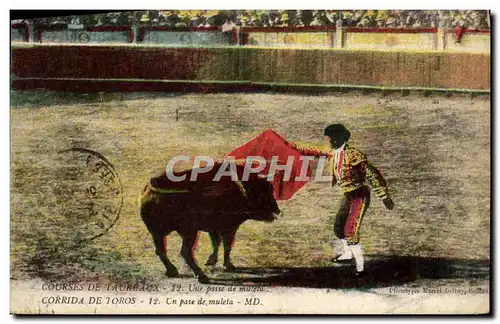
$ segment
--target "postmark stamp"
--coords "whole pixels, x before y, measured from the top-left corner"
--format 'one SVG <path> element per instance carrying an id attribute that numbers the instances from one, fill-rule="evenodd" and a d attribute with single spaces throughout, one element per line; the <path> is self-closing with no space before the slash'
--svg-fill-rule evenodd
<path id="1" fill-rule="evenodd" d="M 86 215 L 85 220 L 80 223 L 82 230 L 87 240 L 93 240 L 105 234 L 115 225 L 119 218 L 123 205 L 123 190 L 121 181 L 115 168 L 111 162 L 103 155 L 91 149 L 78 147 L 67 150 L 63 153 L 72 154 L 83 171 L 79 188 L 76 191 L 83 194 L 84 199 L 81 203 Z"/>

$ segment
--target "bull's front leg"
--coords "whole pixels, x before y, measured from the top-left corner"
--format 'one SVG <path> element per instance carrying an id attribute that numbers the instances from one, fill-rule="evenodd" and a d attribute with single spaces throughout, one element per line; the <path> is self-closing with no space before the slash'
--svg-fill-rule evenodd
<path id="1" fill-rule="evenodd" d="M 182 237 L 183 241 L 182 243 L 181 254 L 184 259 L 189 266 L 193 271 L 198 278 L 199 283 L 208 283 L 209 279 L 197 264 L 194 257 L 194 249 L 196 242 L 198 238 L 198 233 L 196 230 L 195 232 L 179 233 Z"/>
<path id="2" fill-rule="evenodd" d="M 226 232 L 221 234 L 222 236 L 224 248 L 224 263 L 225 271 L 232 272 L 236 271 L 236 267 L 232 264 L 230 257 L 231 251 L 234 244 L 234 240 L 236 232 L 237 231 L 232 231 L 230 232 Z"/>

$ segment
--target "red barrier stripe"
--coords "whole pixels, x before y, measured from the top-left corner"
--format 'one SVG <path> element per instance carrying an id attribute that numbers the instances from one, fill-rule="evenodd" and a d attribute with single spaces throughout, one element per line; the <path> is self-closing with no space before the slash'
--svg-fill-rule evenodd
<path id="1" fill-rule="evenodd" d="M 25 23 L 14 23 L 16 24 L 12 24 L 11 27 L 11 28 L 16 29 L 26 28 L 27 26 L 27 24 Z"/>
<path id="2" fill-rule="evenodd" d="M 241 28 L 242 31 L 247 32 L 308 32 L 306 31 L 312 32 L 316 32 L 335 31 L 337 27 L 333 26 L 306 26 L 302 27 L 245 27 Z"/>
<path id="3" fill-rule="evenodd" d="M 471 33 L 476 34 L 474 33 L 483 34 L 490 34 L 490 30 L 486 29 L 466 29 L 465 28 L 464 33 Z M 445 31 L 443 32 L 448 33 L 455 33 L 455 28 L 448 28 L 443 30 Z"/>
<path id="4" fill-rule="evenodd" d="M 349 27 L 345 28 L 346 33 L 347 32 L 368 33 L 436 33 L 438 30 L 438 28 L 372 28 L 352 27 Z"/>
<path id="5" fill-rule="evenodd" d="M 63 30 L 67 29 L 67 25 L 65 24 L 57 24 L 53 25 L 36 25 L 35 27 L 40 33 L 44 31 L 51 30 Z"/>
<path id="6" fill-rule="evenodd" d="M 181 32 L 186 31 L 196 31 L 200 32 L 211 31 L 217 31 L 221 30 L 221 27 L 216 26 L 206 27 L 181 27 L 183 28 L 164 26 L 143 26 L 139 28 L 145 31 L 155 30 L 154 31 L 160 30 L 161 31 Z"/>
<path id="7" fill-rule="evenodd" d="M 89 32 L 105 32 L 124 31 L 129 31 L 131 30 L 131 26 L 97 26 L 95 27 L 90 27 L 84 28 Z"/>

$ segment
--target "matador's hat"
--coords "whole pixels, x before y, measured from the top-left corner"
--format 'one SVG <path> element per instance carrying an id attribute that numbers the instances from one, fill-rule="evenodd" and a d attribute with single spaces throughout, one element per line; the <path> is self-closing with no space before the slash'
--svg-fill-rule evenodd
<path id="1" fill-rule="evenodd" d="M 349 131 L 344 125 L 340 124 L 332 124 L 328 126 L 327 126 L 324 131 L 324 135 L 333 138 L 341 137 L 345 140 L 343 141 L 348 141 L 350 137 L 350 133 Z"/>

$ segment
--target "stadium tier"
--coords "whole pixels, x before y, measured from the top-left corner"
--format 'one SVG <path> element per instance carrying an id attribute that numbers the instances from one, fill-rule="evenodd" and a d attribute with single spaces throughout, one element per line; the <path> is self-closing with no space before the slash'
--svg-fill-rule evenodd
<path id="1" fill-rule="evenodd" d="M 90 15 L 44 18 L 34 19 L 35 24 L 42 25 L 81 25 L 85 27 L 116 26 L 132 25 L 136 23 L 147 26 L 190 27 L 236 26 L 249 27 L 296 27 L 337 25 L 340 20 L 342 25 L 351 27 L 406 28 L 453 28 L 457 25 L 473 29 L 490 29 L 489 13 L 485 10 L 149 10 L 147 11 L 137 11 L 106 13 Z M 13 23 L 23 23 L 22 19 Z"/>

